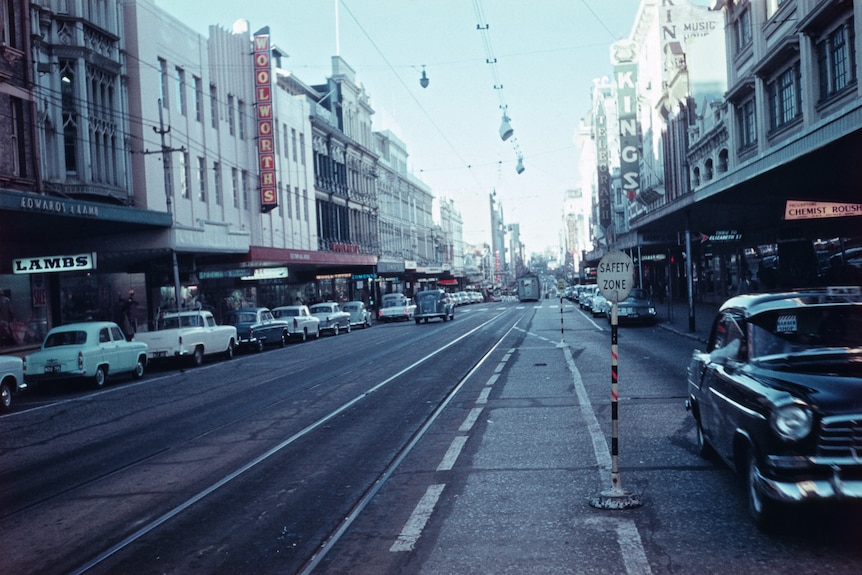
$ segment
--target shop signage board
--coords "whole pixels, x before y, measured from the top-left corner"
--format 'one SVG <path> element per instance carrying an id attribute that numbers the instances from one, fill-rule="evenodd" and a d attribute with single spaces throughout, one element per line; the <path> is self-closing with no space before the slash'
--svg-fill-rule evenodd
<path id="1" fill-rule="evenodd" d="M 96 262 L 97 258 L 95 253 L 84 253 L 86 254 L 68 255 L 59 255 L 24 258 L 17 258 L 13 260 L 13 274 L 30 274 L 63 272 L 84 271 L 96 269 Z"/>
<path id="2" fill-rule="evenodd" d="M 276 176 L 274 136 L 274 123 L 272 85 L 272 74 L 269 29 L 265 28 L 254 37 L 254 54 L 255 106 L 257 113 L 257 127 L 258 155 L 260 171 L 260 188 L 261 210 L 265 213 L 275 208 L 278 204 Z"/>
<path id="3" fill-rule="evenodd" d="M 826 218 L 856 216 L 862 216 L 862 203 L 845 203 L 791 200 L 787 200 L 785 209 L 784 220 L 824 219 Z"/>

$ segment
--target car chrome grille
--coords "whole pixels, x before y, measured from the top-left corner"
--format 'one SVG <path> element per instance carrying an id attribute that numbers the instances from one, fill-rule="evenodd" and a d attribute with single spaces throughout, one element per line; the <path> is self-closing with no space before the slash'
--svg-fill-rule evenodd
<path id="1" fill-rule="evenodd" d="M 832 419 L 822 422 L 820 437 L 818 445 L 818 454 L 827 457 L 836 457 L 851 458 L 862 462 L 862 415 L 854 418 L 838 419 Z"/>

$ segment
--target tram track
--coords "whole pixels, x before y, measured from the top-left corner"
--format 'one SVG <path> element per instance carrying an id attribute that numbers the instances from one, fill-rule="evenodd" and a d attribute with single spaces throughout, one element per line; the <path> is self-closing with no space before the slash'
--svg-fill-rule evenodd
<path id="1" fill-rule="evenodd" d="M 115 555 L 183 513 L 194 505 L 298 441 L 325 427 L 337 430 L 332 424 L 337 418 L 392 383 L 403 379 L 435 357 L 454 346 L 463 345 L 465 340 L 506 315 L 507 309 L 480 323 L 459 337 L 435 347 L 432 351 L 387 377 L 381 378 L 354 395 L 287 436 L 284 440 L 243 464 L 234 466 L 232 471 L 221 474 L 220 479 L 213 481 L 190 496 L 154 517 L 149 518 L 121 540 L 93 556 L 71 572 L 86 573 L 103 564 Z M 27 507 L 6 515 L 1 520 L 17 519 L 38 507 L 50 508 L 60 499 L 65 499 L 74 493 L 96 490 L 103 483 L 118 475 L 131 474 L 137 469 L 158 464 L 171 452 L 192 449 L 198 440 L 223 433 L 237 433 L 234 429 L 249 424 L 249 420 L 257 418 L 265 419 L 273 412 L 283 411 L 282 407 L 314 392 L 317 397 L 331 394 L 338 396 L 338 389 L 326 387 L 332 384 L 324 379 L 318 379 L 305 384 L 292 387 L 277 398 L 210 426 L 166 449 L 155 450 L 145 456 L 116 467 L 98 476 L 92 476 L 89 481 L 79 483 Z M 468 374 L 451 384 L 451 388 L 419 429 L 424 432 L 451 399 L 469 375 L 486 358 L 484 353 L 469 369 Z M 266 375 L 249 373 L 244 389 L 249 385 L 258 386 L 271 385 L 290 371 L 296 376 L 297 366 L 288 361 L 278 372 Z M 371 482 L 372 489 L 391 472 L 406 452 L 403 446 L 385 472 Z M 228 363 L 232 371 L 247 371 L 239 362 Z M 413 446 L 421 435 L 417 430 L 407 444 Z M 358 513 L 364 505 L 361 498 L 350 513 Z M 325 540 L 334 542 L 338 538 L 331 532 Z M 178 373 L 152 379 L 183 377 Z M 338 372 L 341 376 L 350 371 L 342 365 Z M 227 386 L 230 382 L 219 382 L 217 386 Z M 392 362 L 383 360 L 383 364 L 392 366 Z M 365 498 L 374 494 L 367 491 Z M 399 343 L 410 346 L 408 341 Z"/>

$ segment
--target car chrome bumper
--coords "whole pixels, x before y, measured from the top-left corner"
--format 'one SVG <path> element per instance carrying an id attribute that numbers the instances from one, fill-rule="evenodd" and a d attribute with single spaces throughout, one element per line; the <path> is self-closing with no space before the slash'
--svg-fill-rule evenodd
<path id="1" fill-rule="evenodd" d="M 762 473 L 758 472 L 756 480 L 763 492 L 771 498 L 779 501 L 799 503 L 807 501 L 853 499 L 862 499 L 862 479 L 843 479 L 841 467 L 837 466 L 832 466 L 830 478 L 821 477 L 796 481 L 789 481 L 766 477 Z M 853 474 L 858 477 L 858 473 Z"/>

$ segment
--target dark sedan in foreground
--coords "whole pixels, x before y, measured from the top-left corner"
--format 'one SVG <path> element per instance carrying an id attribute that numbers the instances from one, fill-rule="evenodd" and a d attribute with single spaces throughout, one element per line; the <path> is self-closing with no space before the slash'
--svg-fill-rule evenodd
<path id="1" fill-rule="evenodd" d="M 688 407 L 696 420 L 698 448 L 702 456 L 718 455 L 745 479 L 750 512 L 756 524 L 765 530 L 776 526 L 787 509 L 807 502 L 862 501 L 862 291 L 858 286 L 801 290 L 777 294 L 755 294 L 733 297 L 721 306 L 712 328 L 706 352 L 695 351 L 688 370 Z"/>

